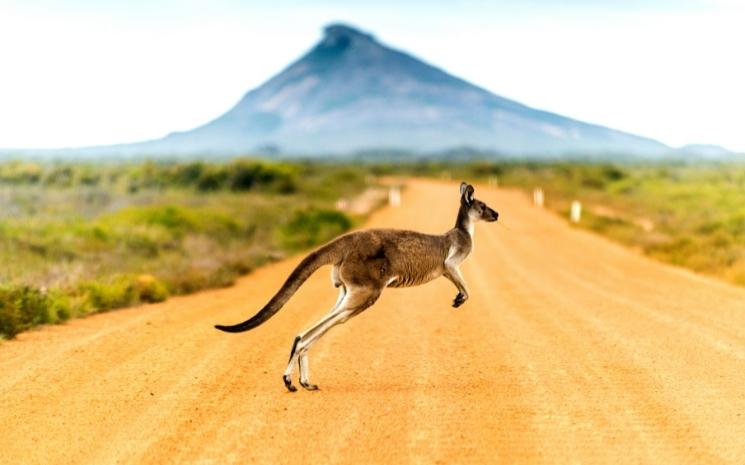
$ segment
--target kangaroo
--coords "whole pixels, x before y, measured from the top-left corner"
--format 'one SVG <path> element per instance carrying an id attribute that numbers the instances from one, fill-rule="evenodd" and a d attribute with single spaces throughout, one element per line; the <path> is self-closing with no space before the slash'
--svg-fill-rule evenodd
<path id="1" fill-rule="evenodd" d="M 410 231 L 387 229 L 372 229 L 346 234 L 322 246 L 303 259 L 290 275 L 280 289 L 258 313 L 244 322 L 231 326 L 215 325 L 216 329 L 233 333 L 242 332 L 257 327 L 276 314 L 307 279 L 322 265 L 333 264 L 331 276 L 333 285 L 341 291 L 333 309 L 310 328 L 296 336 L 292 345 L 288 364 L 283 376 L 284 385 L 291 393 L 297 390 L 291 381 L 295 363 L 299 368 L 299 383 L 305 390 L 318 390 L 318 386 L 309 382 L 308 350 L 334 326 L 345 322 L 373 305 L 386 287 L 409 287 L 423 284 L 443 275 L 454 284 L 458 292 L 451 306 L 458 308 L 470 297 L 458 265 L 472 252 L 474 223 L 478 221 L 492 222 L 498 220 L 498 213 L 483 202 L 474 198 L 474 187 L 464 182 L 460 184 L 460 206 L 454 228 L 441 235 L 433 235 Z"/>

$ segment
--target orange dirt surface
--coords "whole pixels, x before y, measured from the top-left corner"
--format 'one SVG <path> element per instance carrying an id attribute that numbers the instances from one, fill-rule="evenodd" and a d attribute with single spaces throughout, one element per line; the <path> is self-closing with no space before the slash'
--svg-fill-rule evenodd
<path id="1" fill-rule="evenodd" d="M 386 290 L 376 305 L 332 331 L 310 351 L 311 381 L 320 384 L 321 391 L 288 393 L 280 380 L 295 335 L 330 310 L 337 296 L 325 267 L 315 274 L 274 318 L 255 330 L 237 335 L 218 332 L 212 324 L 241 322 L 265 304 L 299 260 L 299 256 L 262 268 L 230 288 L 170 299 L 165 303 L 112 312 L 28 332 L 0 345 L 0 464 L 394 464 L 398 463 L 445 464 L 745 464 L 745 290 L 652 261 L 599 237 L 572 228 L 562 219 L 534 207 L 520 193 L 477 186 L 476 195 L 499 211 L 503 224 L 477 224 L 474 252 L 461 267 L 472 296 L 460 309 L 450 307 L 457 290 L 444 277 L 418 288 Z M 372 216 L 368 226 L 443 232 L 453 225 L 459 200 L 457 183 L 412 180 L 403 194 L 401 207 L 386 207 Z"/>

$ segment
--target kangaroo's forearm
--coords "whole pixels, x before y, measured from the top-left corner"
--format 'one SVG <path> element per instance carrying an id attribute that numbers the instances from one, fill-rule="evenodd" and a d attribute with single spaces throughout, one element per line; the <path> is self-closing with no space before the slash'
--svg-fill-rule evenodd
<path id="1" fill-rule="evenodd" d="M 468 296 L 467 286 L 458 268 L 453 270 L 445 270 L 444 276 L 450 280 L 454 284 L 458 291 L 466 296 Z"/>
<path id="2" fill-rule="evenodd" d="M 469 297 L 466 285 L 460 272 L 458 268 L 453 268 L 445 270 L 444 276 L 450 280 L 455 286 L 458 290 L 458 293 L 455 298 L 452 305 L 456 308 L 463 304 Z"/>

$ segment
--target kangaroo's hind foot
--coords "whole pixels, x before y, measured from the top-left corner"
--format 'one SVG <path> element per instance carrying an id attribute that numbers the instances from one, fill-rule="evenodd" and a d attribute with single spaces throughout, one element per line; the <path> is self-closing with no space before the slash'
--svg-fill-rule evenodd
<path id="1" fill-rule="evenodd" d="M 309 383 L 309 371 L 307 349 L 299 354 L 298 366 L 300 373 L 300 377 L 299 381 L 301 386 L 305 389 L 311 391 L 319 390 L 319 386 L 315 384 Z"/>
<path id="2" fill-rule="evenodd" d="M 319 386 L 315 384 L 308 383 L 301 381 L 300 382 L 301 386 L 305 389 L 309 391 L 311 391 L 320 390 Z"/>
<path id="3" fill-rule="evenodd" d="M 293 392 L 297 391 L 297 388 L 292 384 L 292 380 L 290 375 L 283 375 L 283 379 L 285 386 L 288 390 L 288 391 Z"/>

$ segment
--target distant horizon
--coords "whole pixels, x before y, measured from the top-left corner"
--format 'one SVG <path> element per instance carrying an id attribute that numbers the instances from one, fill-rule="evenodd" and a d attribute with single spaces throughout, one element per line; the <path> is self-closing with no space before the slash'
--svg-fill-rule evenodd
<path id="1" fill-rule="evenodd" d="M 192 1 L 182 6 L 166 0 L 127 8 L 112 2 L 68 1 L 60 6 L 50 0 L 9 2 L 0 16 L 0 42 L 15 45 L 0 50 L 0 57 L 11 72 L 0 75 L 0 150 L 50 149 L 112 145 L 148 140 L 200 126 L 228 111 L 247 92 L 262 84 L 302 55 L 320 39 L 324 25 L 343 22 L 375 36 L 380 42 L 408 53 L 491 92 L 535 108 L 660 141 L 672 147 L 698 144 L 719 146 L 745 153 L 745 136 L 739 127 L 745 102 L 745 64 L 736 59 L 738 44 L 745 43 L 745 32 L 738 26 L 745 18 L 745 7 L 732 1 L 630 2 L 622 6 L 598 5 L 582 0 L 562 3 L 534 0 L 518 6 L 470 1 L 452 12 L 445 3 L 396 5 L 388 2 L 353 6 L 330 0 L 311 6 L 303 2 L 253 3 L 249 6 L 229 1 L 206 4 Z"/>

